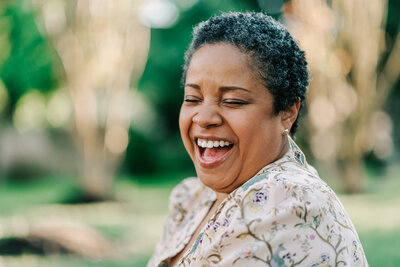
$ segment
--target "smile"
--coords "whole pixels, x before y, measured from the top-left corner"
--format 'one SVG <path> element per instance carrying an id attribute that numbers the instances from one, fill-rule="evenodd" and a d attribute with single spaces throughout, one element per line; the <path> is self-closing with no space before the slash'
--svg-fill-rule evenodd
<path id="1" fill-rule="evenodd" d="M 205 168 L 213 168 L 223 163 L 228 157 L 234 145 L 230 142 L 225 140 L 213 140 L 198 138 L 196 142 L 197 144 L 197 153 L 199 160 L 201 166 Z"/>

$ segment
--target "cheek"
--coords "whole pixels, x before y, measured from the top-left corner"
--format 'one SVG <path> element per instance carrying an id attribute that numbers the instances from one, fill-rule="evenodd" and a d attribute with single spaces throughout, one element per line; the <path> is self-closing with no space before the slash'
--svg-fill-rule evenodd
<path id="1" fill-rule="evenodd" d="M 234 130 L 238 138 L 242 148 L 246 153 L 253 154 L 259 150 L 265 150 L 265 146 L 268 147 L 273 143 L 275 143 L 275 138 L 279 133 L 278 121 L 277 118 L 272 118 L 267 115 L 257 113 L 253 113 L 253 116 L 249 116 L 241 118 L 238 118 L 234 124 L 235 129 Z"/>
<path id="2" fill-rule="evenodd" d="M 264 117 L 253 112 L 253 113 L 249 112 L 249 114 L 235 114 L 235 116 L 231 116 L 232 118 L 230 125 L 236 134 L 239 139 L 239 143 L 253 142 L 255 136 L 256 136 L 267 127 Z"/>
<path id="3" fill-rule="evenodd" d="M 185 134 L 186 136 L 188 134 L 188 130 L 189 126 L 191 119 L 190 121 L 190 116 L 187 110 L 183 107 L 182 106 L 180 111 L 179 118 L 179 126 L 182 137 L 183 138 L 185 138 Z"/>
<path id="4" fill-rule="evenodd" d="M 190 145 L 190 141 L 189 130 L 191 123 L 192 119 L 190 113 L 183 107 L 182 107 L 180 112 L 179 119 L 179 126 L 182 140 L 187 151 L 189 152 Z"/>

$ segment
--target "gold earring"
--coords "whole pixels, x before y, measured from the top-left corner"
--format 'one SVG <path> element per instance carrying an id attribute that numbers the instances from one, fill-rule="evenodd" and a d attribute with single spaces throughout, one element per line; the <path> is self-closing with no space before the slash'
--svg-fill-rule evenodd
<path id="1" fill-rule="evenodd" d="M 285 129 L 282 133 L 282 135 L 288 135 L 289 134 L 289 130 L 287 129 Z"/>

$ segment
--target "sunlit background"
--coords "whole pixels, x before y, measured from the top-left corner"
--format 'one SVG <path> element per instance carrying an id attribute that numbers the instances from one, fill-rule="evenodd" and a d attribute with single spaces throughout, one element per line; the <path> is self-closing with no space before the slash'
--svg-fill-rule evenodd
<path id="1" fill-rule="evenodd" d="M 245 1 L 223 0 L 1 0 L 0 5 L 0 266 L 145 266 L 160 235 L 167 215 L 168 197 L 170 191 L 181 179 L 196 174 L 181 142 L 178 129 L 178 116 L 183 94 L 180 81 L 184 50 L 189 46 L 193 26 L 211 16 L 226 11 L 263 11 L 284 23 L 306 52 L 311 76 L 307 105 L 296 141 L 324 179 L 338 192 L 358 231 L 371 266 L 400 266 L 400 69 L 400 37 L 399 33 L 400 0 L 251 0 Z"/>

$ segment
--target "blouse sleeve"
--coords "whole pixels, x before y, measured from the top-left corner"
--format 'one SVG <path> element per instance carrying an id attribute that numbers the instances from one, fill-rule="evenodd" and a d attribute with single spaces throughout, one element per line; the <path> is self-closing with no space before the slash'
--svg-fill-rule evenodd
<path id="1" fill-rule="evenodd" d="M 245 193 L 243 198 L 233 198 L 230 204 L 236 212 L 231 214 L 224 213 L 225 229 L 220 229 L 220 237 L 211 239 L 212 233 L 206 231 L 206 235 L 212 243 L 212 248 L 206 256 L 208 263 L 218 266 L 308 266 L 368 266 L 367 262 L 358 237 L 350 220 L 336 196 L 330 188 L 319 182 L 312 182 L 308 184 L 296 184 L 285 181 L 278 181 L 275 183 L 252 187 Z"/>
<path id="2" fill-rule="evenodd" d="M 163 265 L 162 261 L 166 259 L 169 256 L 174 253 L 172 243 L 173 238 L 176 234 L 187 213 L 190 208 L 197 191 L 201 189 L 201 185 L 197 178 L 186 178 L 174 188 L 171 192 L 169 196 L 169 216 L 164 226 L 162 237 L 156 246 L 155 250 L 152 256 L 147 265 L 148 267 L 153 266 Z"/>

